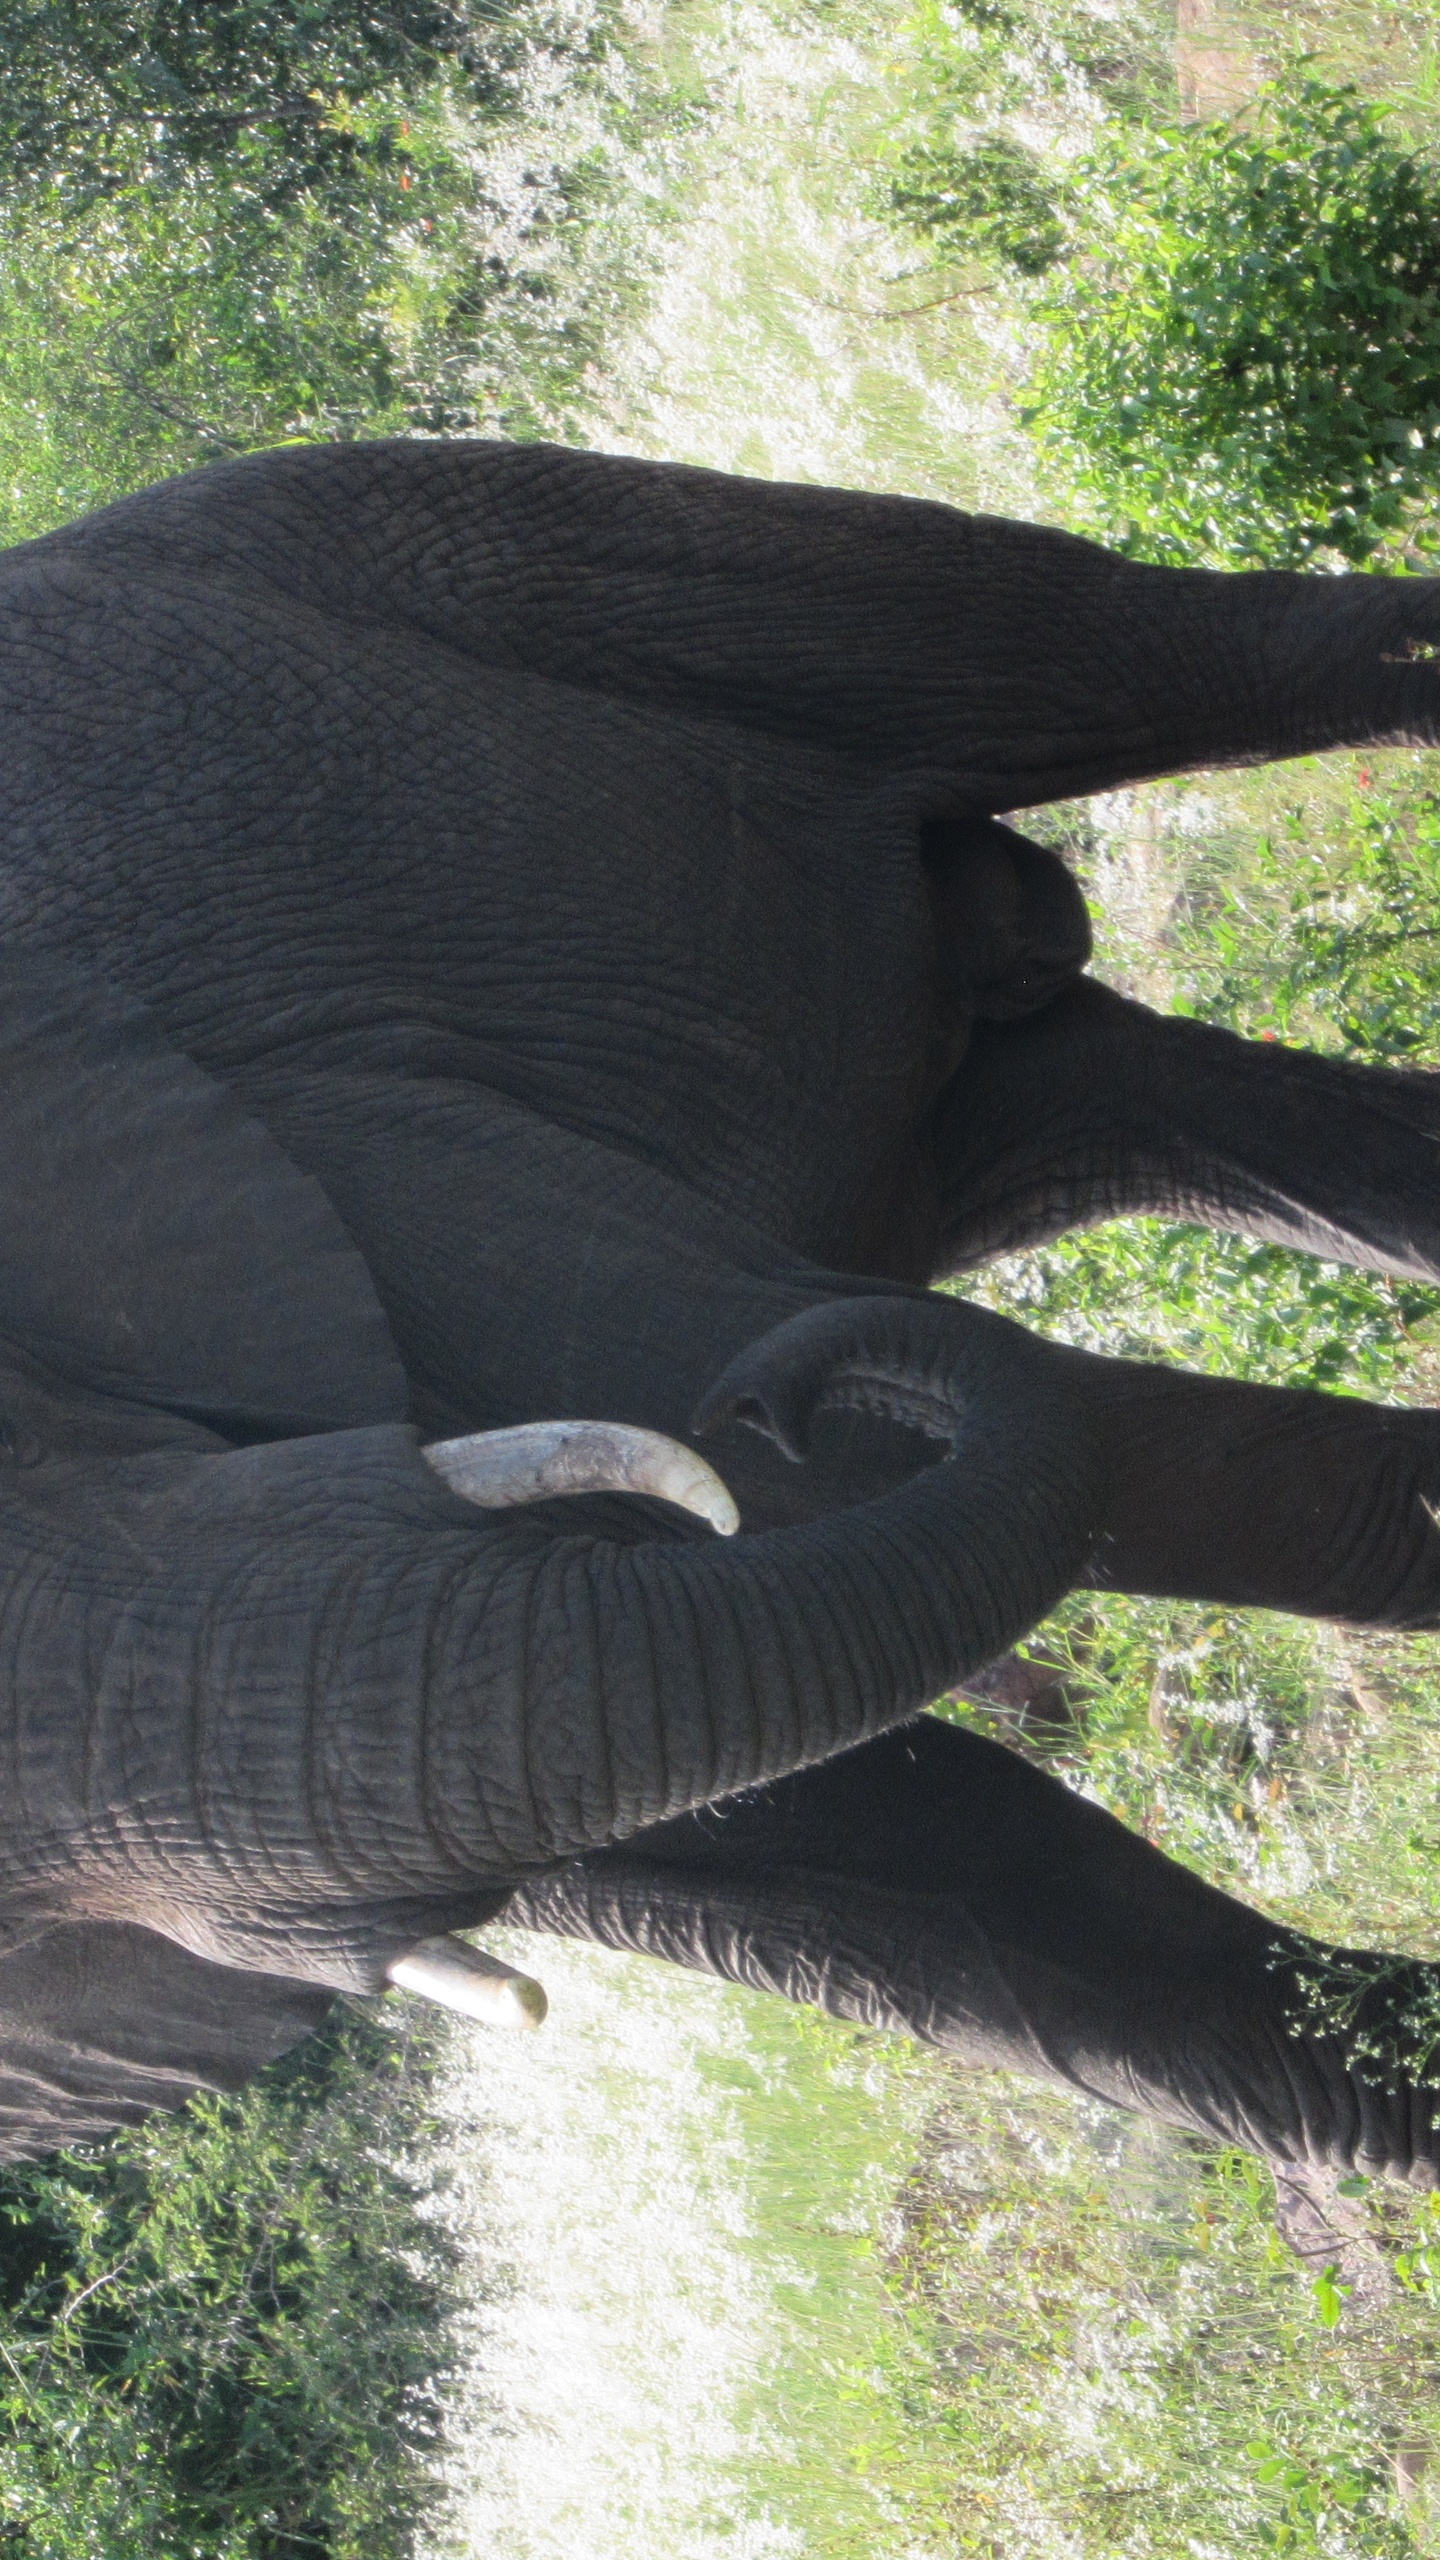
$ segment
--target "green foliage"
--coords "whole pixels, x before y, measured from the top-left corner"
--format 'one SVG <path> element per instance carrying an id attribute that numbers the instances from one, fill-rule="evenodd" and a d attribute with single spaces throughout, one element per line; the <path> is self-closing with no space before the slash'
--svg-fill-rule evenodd
<path id="1" fill-rule="evenodd" d="M 1319 2468 L 1301 2461 L 1267 2437 L 1246 2444 L 1245 2455 L 1254 2466 L 1254 2482 L 1269 2513 L 1260 2521 L 1258 2540 L 1263 2549 L 1296 2552 L 1322 2550 L 1330 2546 L 1324 2523 L 1337 2510 L 1346 2515 L 1374 2505 L 1374 2490 L 1381 2485 L 1373 2465 L 1363 2467 L 1344 2451 Z M 1333 2270 L 1327 2268 L 1310 2287 L 1325 2327 L 1336 2327 L 1347 2288 L 1336 2283 Z"/>
<path id="2" fill-rule="evenodd" d="M 99 2147 L 0 2172 L 0 2543 L 23 2560 L 401 2560 L 437 2492 L 430 2458 L 436 2439 L 456 2270 L 452 2254 L 399 2162 L 425 2130 L 426 2054 L 356 2009 L 227 2101 L 208 2098 Z"/>
<path id="3" fill-rule="evenodd" d="M 1440 1315 L 1440 1292 L 1429 1286 L 1294 1255 L 1284 1248 L 1157 1219 L 1138 1219 L 1073 1235 L 994 1266 L 965 1283 L 965 1294 L 1010 1312 L 1053 1339 L 1134 1358 L 1167 1360 L 1215 1374 L 1242 1375 L 1267 1383 L 1385 1395 L 1410 1359 L 1412 1330 Z"/>
<path id="4" fill-rule="evenodd" d="M 454 0 L 395 0 L 365 6 L 350 0 L 229 0 L 229 5 L 197 7 L 192 0 L 40 0 L 6 0 L 0 7 L 0 164 L 9 180 L 45 180 L 78 197 L 122 187 L 156 156 L 227 175 L 231 156 L 249 135 L 264 134 L 264 184 L 271 200 L 328 187 L 348 196 L 366 147 L 334 109 L 380 97 L 391 108 L 423 96 L 442 68 L 453 68 L 485 103 L 511 105 L 529 31 L 522 12 L 482 20 Z"/>
<path id="5" fill-rule="evenodd" d="M 1396 2254 L 1393 2264 L 1396 2278 L 1407 2290 L 1433 2305 L 1440 2305 L 1440 2195 L 1432 2193 L 1418 2201 L 1408 2247 Z"/>
<path id="6" fill-rule="evenodd" d="M 1391 138 L 1382 111 L 1308 77 L 1268 89 L 1242 123 L 1109 131 L 1074 180 L 1087 194 L 1087 247 L 1047 289 L 1035 313 L 1043 336 L 1023 411 L 1056 475 L 1092 526 L 1136 557 L 1295 566 L 1319 556 L 1362 562 L 1399 538 L 1432 539 L 1415 518 L 1440 485 L 1440 172 Z"/>
<path id="7" fill-rule="evenodd" d="M 1022 11 L 999 0 L 926 0 L 906 27 L 916 51 L 913 86 L 871 187 L 871 202 L 879 215 L 920 240 L 944 264 L 978 265 L 1030 281 L 1046 273 L 1073 248 L 1080 209 L 1064 166 L 996 119 L 1032 120 L 1039 103 L 1061 124 L 1087 126 L 1104 113 L 1125 117 L 1169 99 L 1173 87 L 1156 30 L 1134 5 L 1103 17 L 1069 0 L 1038 0 Z"/>
<path id="8" fill-rule="evenodd" d="M 1418 790 L 1376 793 L 1368 767 L 1330 841 L 1318 845 L 1304 809 L 1296 808 L 1254 846 L 1242 874 L 1231 869 L 1209 880 L 1202 871 L 1186 899 L 1173 935 L 1183 979 L 1180 1007 L 1248 1034 L 1294 1041 L 1380 1064 L 1440 1064 L 1440 797 L 1424 782 Z"/>
<path id="9" fill-rule="evenodd" d="M 931 239 L 945 256 L 987 255 L 1024 277 L 1037 277 L 1056 263 L 1067 243 L 1060 190 L 1035 151 L 1004 133 L 991 133 L 964 147 L 954 140 L 915 142 L 903 151 L 885 189 L 888 209 L 911 229 Z"/>
<path id="10" fill-rule="evenodd" d="M 1038 111 L 1060 132 L 1088 130 L 1102 115 L 1157 117 L 1173 106 L 1174 86 L 1169 57 L 1173 29 L 1169 14 L 1148 0 L 1120 0 L 1102 9 L 1072 0 L 922 0 L 896 32 L 914 65 L 897 138 L 912 136 L 917 128 L 952 136 L 967 121 L 976 128 L 1000 117 L 1024 117 L 1032 128 Z"/>
<path id="11" fill-rule="evenodd" d="M 1299 1995 L 1304 2022 L 1343 2044 L 1350 2060 L 1393 2089 L 1405 2077 L 1431 2088 L 1440 2088 L 1440 1989 L 1430 1968 L 1420 1969 L 1407 1958 L 1393 1954 L 1343 1951 L 1314 1956 L 1300 1976 Z"/>
<path id="12" fill-rule="evenodd" d="M 242 4 L 216 13 L 178 0 L 167 10 L 0 9 L 0 60 L 8 47 L 15 76 L 0 100 L 0 541 L 19 539 L 204 458 L 292 439 L 417 431 L 574 432 L 610 329 L 633 304 L 647 267 L 657 175 L 689 111 L 641 72 L 617 38 L 608 0 L 519 0 L 499 14 L 470 1 L 367 11 Z"/>
<path id="13" fill-rule="evenodd" d="M 1226 1888 L 1247 1895 L 1315 1876 L 1308 1854 L 1296 1864 L 1294 1758 L 1304 1746 L 1327 1665 L 1311 1628 L 1286 1619 L 1127 1596 L 1077 1593 L 1062 1605 L 1033 1642 L 1062 1677 L 1066 1717 L 1037 1738 L 998 1711 L 955 1700 L 944 1710 L 1040 1757 L 1166 1851 Z M 1295 1917 L 1307 1917 L 1302 1897 Z"/>

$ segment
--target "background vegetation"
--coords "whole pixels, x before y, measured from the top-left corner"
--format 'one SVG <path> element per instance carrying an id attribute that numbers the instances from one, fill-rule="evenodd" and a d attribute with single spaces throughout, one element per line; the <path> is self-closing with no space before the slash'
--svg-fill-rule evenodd
<path id="1" fill-rule="evenodd" d="M 372 7 L 353 0 L 236 0 L 216 9 L 185 0 L 111 0 L 99 6 L 0 5 L 0 540 L 18 540 L 175 469 L 294 438 L 417 431 L 575 434 L 592 368 L 654 258 L 655 200 L 692 109 L 621 43 L 614 0 L 401 0 Z"/>
<path id="2" fill-rule="evenodd" d="M 338 2560 L 398 2560 L 435 2497 L 435 2450 L 453 2321 L 463 2294 L 454 2248 L 422 2203 L 429 2180 L 404 2164 L 427 2139 L 434 2048 L 343 2003 L 332 2024 L 230 2102 L 209 2098 L 95 2149 L 0 2172 L 0 2546 L 21 2560 L 276 2560 L 302 2553 Z"/>
<path id="3" fill-rule="evenodd" d="M 1139 557 L 1304 567 L 1314 558 L 1363 562 L 1399 540 L 1412 553 L 1434 547 L 1425 511 L 1440 474 L 1440 311 L 1433 249 L 1440 223 L 1440 168 L 1391 139 L 1383 113 L 1354 95 L 1298 74 L 1262 93 L 1244 122 L 1110 130 L 1072 174 L 1071 189 L 1084 207 L 1084 232 L 1035 310 L 1042 336 L 1024 412 L 1073 490 L 1081 518 Z"/>
<path id="4" fill-rule="evenodd" d="M 1244 566 L 1426 554 L 1436 541 L 1428 513 L 1440 473 L 1440 308 L 1433 249 L 1440 218 L 1440 166 L 1393 138 L 1383 110 L 1298 71 L 1263 90 L 1243 122 L 1151 125 L 1132 114 L 1109 118 L 1063 175 L 1005 131 L 906 145 L 885 187 L 887 211 L 950 257 L 988 260 L 1042 286 L 1028 302 L 1035 349 L 1021 409 L 1073 519 L 1138 557 Z"/>

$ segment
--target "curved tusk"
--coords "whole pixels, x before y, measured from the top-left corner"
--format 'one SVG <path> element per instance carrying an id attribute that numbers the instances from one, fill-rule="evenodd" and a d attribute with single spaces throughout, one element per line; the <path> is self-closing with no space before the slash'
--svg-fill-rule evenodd
<path id="1" fill-rule="evenodd" d="M 696 1453 L 673 1439 L 641 1427 L 573 1421 L 532 1424 L 429 1444 L 421 1454 L 454 1491 L 480 1507 L 499 1509 L 569 1494 L 616 1490 L 657 1496 L 700 1515 L 720 1534 L 733 1534 L 740 1526 L 738 1509 L 722 1480 Z"/>
<path id="2" fill-rule="evenodd" d="M 484 2023 L 533 2030 L 543 2022 L 549 2009 L 546 1993 L 540 1983 L 453 1936 L 441 1935 L 422 1941 L 386 1969 L 389 1983 Z"/>

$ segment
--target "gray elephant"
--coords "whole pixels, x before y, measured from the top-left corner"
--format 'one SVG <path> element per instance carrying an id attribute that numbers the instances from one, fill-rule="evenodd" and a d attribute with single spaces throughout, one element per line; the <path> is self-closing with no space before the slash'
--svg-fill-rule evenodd
<path id="1" fill-rule="evenodd" d="M 435 1938 L 498 1916 L 650 1951 L 926 2037 L 962 2057 L 1041 2071 L 1274 2156 L 1433 2177 L 1440 2153 L 1423 2066 L 1438 1977 L 1419 1964 L 1337 1956 L 1219 1895 L 1021 1759 L 920 1712 L 1081 1584 L 1415 1628 L 1440 1624 L 1440 1424 L 1429 1414 L 1230 1383 L 1067 1352 L 929 1286 L 990 1254 L 1122 1211 L 1164 1210 L 1399 1272 L 1440 1275 L 1440 1083 L 1261 1047 L 1127 1003 L 1087 976 L 1088 924 L 1069 873 L 995 814 L 1160 773 L 1440 729 L 1440 585 L 1383 580 L 1211 575 L 1135 566 L 1068 536 L 923 505 L 498 443 L 395 443 L 296 450 L 210 468 L 7 554 L 1 566 L 0 1725 L 0 2152 L 20 2156 L 242 2077 L 318 2021 L 337 1989 L 378 1990 Z M 701 1443 L 742 1517 L 721 1539 L 725 1496 L 678 1455 L 564 1470 L 478 1436 L 575 1417 Z M 1314 1977 L 1343 1987 L 1339 2012 L 1305 2005 Z"/>

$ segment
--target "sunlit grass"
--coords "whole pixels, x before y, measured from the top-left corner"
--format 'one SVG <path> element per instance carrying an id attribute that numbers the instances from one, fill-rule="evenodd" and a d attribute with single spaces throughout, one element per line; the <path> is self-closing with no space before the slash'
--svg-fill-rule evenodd
<path id="1" fill-rule="evenodd" d="M 938 2118 L 911 2194 L 898 2280 L 919 2292 L 938 2326 L 959 2479 L 953 2548 L 1010 2560 L 1121 2552 L 1161 2560 L 1176 2552 L 1230 2560 L 1269 2547 L 1379 2558 L 1412 2548 L 1395 2503 L 1384 2440 L 1396 2401 L 1423 2409 L 1434 2395 L 1433 2310 L 1360 2307 L 1348 2293 L 1332 2328 L 1323 2266 L 1302 2267 L 1276 2234 L 1269 2175 L 1239 2154 L 1210 2155 L 1146 2126 L 1037 2090 L 957 2088 L 953 2116 Z"/>
<path id="2" fill-rule="evenodd" d="M 553 2010 L 537 2038 L 457 2037 L 439 2103 L 447 2175 L 434 2208 L 474 2262 L 508 2274 L 475 2311 L 466 2386 L 449 2413 L 447 2469 L 453 2497 L 436 2552 L 455 2547 L 496 2560 L 782 2560 L 782 2554 L 941 2554 L 953 2480 L 942 2429 L 931 2432 L 933 2365 L 922 2334 L 885 2283 L 885 2216 L 915 2154 L 931 2103 L 930 2073 L 904 2046 L 882 2047 L 753 1995 L 605 1951 L 517 1935 L 511 1952 L 546 1979 Z"/>
<path id="3" fill-rule="evenodd" d="M 905 95 L 904 65 L 916 42 L 912 12 L 897 0 L 860 12 L 812 10 L 790 16 L 750 0 L 683 14 L 695 61 L 723 105 L 699 162 L 691 214 L 670 247 L 650 313 L 618 365 L 613 422 L 601 440 L 623 449 L 760 476 L 909 491 L 963 505 L 1032 503 L 1027 451 L 998 390 L 1003 367 L 991 341 L 1006 319 L 984 294 L 955 297 L 867 206 L 868 184 L 883 133 Z"/>

